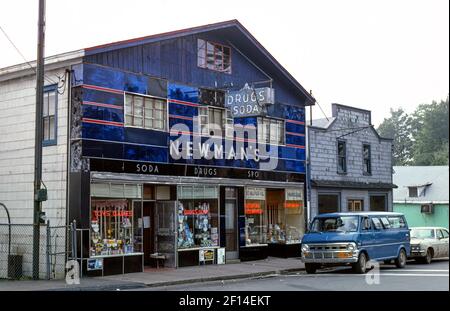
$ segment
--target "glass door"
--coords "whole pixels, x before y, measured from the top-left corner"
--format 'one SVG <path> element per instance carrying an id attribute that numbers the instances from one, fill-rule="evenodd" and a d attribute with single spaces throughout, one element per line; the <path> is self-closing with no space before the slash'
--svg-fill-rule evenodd
<path id="1" fill-rule="evenodd" d="M 363 210 L 363 201 L 361 200 L 348 200 L 348 211 L 351 212 L 359 212 Z"/>
<path id="2" fill-rule="evenodd" d="M 226 187 L 225 190 L 225 219 L 226 241 L 226 260 L 238 259 L 239 257 L 238 244 L 237 215 L 237 188 Z"/>
<path id="3" fill-rule="evenodd" d="M 176 251 L 177 253 L 176 242 L 177 238 L 176 233 L 176 216 L 177 206 L 176 201 L 162 201 L 156 203 L 155 228 L 155 248 L 157 253 L 164 256 L 165 260 L 164 265 L 166 267 L 173 268 L 177 268 L 177 260 Z"/>

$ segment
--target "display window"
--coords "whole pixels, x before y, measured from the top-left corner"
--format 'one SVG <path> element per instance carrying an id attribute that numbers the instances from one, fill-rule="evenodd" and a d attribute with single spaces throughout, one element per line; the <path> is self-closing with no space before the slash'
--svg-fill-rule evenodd
<path id="1" fill-rule="evenodd" d="M 245 204 L 244 208 L 245 218 L 245 236 L 246 246 L 255 246 L 267 243 L 266 242 L 267 232 L 267 226 L 265 225 L 266 197 L 266 188 L 247 187 L 245 190 Z"/>
<path id="2" fill-rule="evenodd" d="M 267 228 L 268 226 L 267 239 L 267 243 L 290 244 L 299 243 L 304 232 L 303 194 L 303 189 L 291 188 L 293 189 L 273 189 L 267 190 Z"/>
<path id="3" fill-rule="evenodd" d="M 141 190 L 139 185 L 94 184 L 91 186 L 90 245 L 90 257 L 103 256 L 109 256 L 138 254 L 142 253 L 142 205 L 140 197 Z"/>
<path id="4" fill-rule="evenodd" d="M 178 200 L 178 228 L 177 226 L 178 236 L 177 245 L 179 250 L 186 249 L 214 247 L 219 247 L 219 192 L 218 187 L 212 186 L 178 186 L 177 192 Z"/>
<path id="5" fill-rule="evenodd" d="M 285 243 L 288 244 L 300 243 L 305 231 L 305 224 L 304 201 L 303 188 L 295 188 L 289 189 L 289 188 L 285 190 L 285 201 L 284 205 L 286 228 L 286 239 Z"/>

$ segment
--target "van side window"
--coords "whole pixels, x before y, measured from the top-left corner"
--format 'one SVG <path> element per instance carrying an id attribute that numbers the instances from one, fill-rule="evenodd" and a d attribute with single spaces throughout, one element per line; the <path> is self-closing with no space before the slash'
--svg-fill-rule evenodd
<path id="1" fill-rule="evenodd" d="M 390 216 L 392 217 L 388 217 L 388 219 L 390 223 L 391 228 L 395 229 L 404 228 L 406 227 L 405 221 L 404 221 L 403 217 L 399 216 Z"/>
<path id="2" fill-rule="evenodd" d="M 361 227 L 362 231 L 366 231 L 371 230 L 371 226 L 369 218 L 365 217 L 363 219 L 362 217 L 361 225 L 362 223 Z"/>
<path id="3" fill-rule="evenodd" d="M 382 223 L 384 228 L 386 229 L 390 229 L 391 227 L 389 220 L 385 217 L 381 217 L 380 219 Z"/>
<path id="4" fill-rule="evenodd" d="M 372 223 L 375 229 L 378 230 L 382 230 L 383 228 L 383 226 L 379 218 L 372 218 Z"/>

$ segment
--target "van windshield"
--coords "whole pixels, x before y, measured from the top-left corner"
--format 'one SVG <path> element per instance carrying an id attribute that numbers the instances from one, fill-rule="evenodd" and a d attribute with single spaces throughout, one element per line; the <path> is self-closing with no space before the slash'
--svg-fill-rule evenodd
<path id="1" fill-rule="evenodd" d="M 358 228 L 358 216 L 340 216 L 338 217 L 321 217 L 315 218 L 311 225 L 310 232 L 356 232 Z"/>

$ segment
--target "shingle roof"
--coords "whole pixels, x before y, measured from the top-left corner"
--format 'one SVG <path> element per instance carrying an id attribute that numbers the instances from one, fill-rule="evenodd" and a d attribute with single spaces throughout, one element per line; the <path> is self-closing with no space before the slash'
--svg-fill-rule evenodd
<path id="1" fill-rule="evenodd" d="M 315 127 L 326 129 L 327 129 L 336 118 L 335 117 L 331 117 L 327 119 L 326 118 L 318 119 L 313 119 L 312 122 L 312 126 Z"/>
<path id="2" fill-rule="evenodd" d="M 394 189 L 394 201 L 401 202 L 448 202 L 449 200 L 449 166 L 394 166 L 393 182 L 398 185 L 398 189 Z M 408 187 L 412 186 L 419 187 L 425 187 L 424 195 L 417 197 L 409 197 L 409 192 Z"/>

